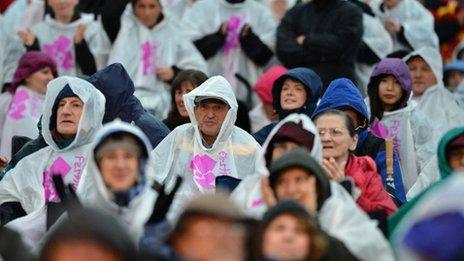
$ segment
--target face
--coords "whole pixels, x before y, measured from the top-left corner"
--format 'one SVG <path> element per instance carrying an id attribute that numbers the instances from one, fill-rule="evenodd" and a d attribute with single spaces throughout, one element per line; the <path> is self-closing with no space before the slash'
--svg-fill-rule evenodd
<path id="1" fill-rule="evenodd" d="M 408 66 L 411 73 L 412 79 L 412 87 L 414 96 L 420 96 L 430 87 L 436 84 L 437 80 L 430 66 L 426 63 L 424 59 L 420 57 L 416 57 L 408 62 Z"/>
<path id="2" fill-rule="evenodd" d="M 398 5 L 401 0 L 383 0 L 383 2 L 386 8 L 387 7 L 389 9 L 390 9 L 396 6 L 397 5 Z"/>
<path id="3" fill-rule="evenodd" d="M 77 132 L 80 120 L 84 105 L 82 101 L 77 97 L 66 97 L 61 100 L 58 105 L 57 112 L 57 132 L 65 138 L 70 138 L 75 136 Z"/>
<path id="4" fill-rule="evenodd" d="M 78 4 L 78 0 L 48 0 L 48 4 L 51 8 L 56 16 L 72 16 L 74 13 L 74 9 L 77 4 Z"/>
<path id="5" fill-rule="evenodd" d="M 385 110 L 388 111 L 402 98 L 402 89 L 400 83 L 394 76 L 390 75 L 386 76 L 381 79 L 379 84 L 378 91 L 379 97 L 382 103 Z"/>
<path id="6" fill-rule="evenodd" d="M 183 95 L 188 93 L 194 89 L 195 88 L 189 81 L 185 81 L 181 83 L 181 87 L 175 91 L 175 102 L 177 109 L 179 113 L 182 117 L 188 117 L 188 114 L 183 101 L 182 97 Z"/>
<path id="7" fill-rule="evenodd" d="M 154 26 L 158 20 L 159 17 L 162 11 L 161 6 L 158 0 L 138 0 L 134 6 L 134 13 L 143 25 L 150 28 Z"/>
<path id="8" fill-rule="evenodd" d="M 281 157 L 282 155 L 293 148 L 298 147 L 298 146 L 295 142 L 289 141 L 285 141 L 283 142 L 274 142 L 273 146 L 272 157 L 272 161 L 274 161 Z"/>
<path id="9" fill-rule="evenodd" d="M 337 115 L 324 115 L 319 117 L 316 121 L 316 125 L 319 131 L 320 136 L 323 147 L 323 157 L 326 159 L 334 158 L 336 160 L 348 156 L 349 151 L 353 151 L 356 149 L 357 137 L 351 137 L 346 126 L 342 117 Z"/>
<path id="10" fill-rule="evenodd" d="M 289 199 L 295 200 L 304 205 L 304 200 L 312 193 L 310 192 L 316 191 L 316 187 L 312 185 L 311 191 L 308 191 L 308 187 L 311 187 L 310 183 L 316 184 L 317 183 L 312 181 L 316 178 L 305 170 L 300 168 L 290 168 L 285 170 L 280 174 L 275 183 L 275 193 L 278 200 Z"/>
<path id="11" fill-rule="evenodd" d="M 99 166 L 102 177 L 107 187 L 113 190 L 118 191 L 124 191 L 134 186 L 137 180 L 139 172 L 139 156 L 137 152 L 123 148 L 117 148 L 105 152 L 99 162 Z"/>
<path id="12" fill-rule="evenodd" d="M 448 74 L 447 83 L 447 87 L 448 87 L 453 90 L 457 88 L 464 78 L 464 73 L 457 71 L 452 71 Z"/>
<path id="13" fill-rule="evenodd" d="M 280 99 L 280 105 L 283 110 L 290 110 L 297 109 L 303 107 L 305 103 L 307 98 L 307 94 L 305 86 L 299 82 L 289 78 L 284 81 L 281 92 Z"/>
<path id="14" fill-rule="evenodd" d="M 189 222 L 187 231 L 178 237 L 173 244 L 173 247 L 176 253 L 187 260 L 203 260 L 207 261 L 220 260 L 244 260 L 244 246 L 245 230 L 243 226 L 226 221 L 205 217 L 199 217 Z"/>
<path id="15" fill-rule="evenodd" d="M 294 216 L 287 214 L 282 214 L 273 220 L 268 226 L 264 234 L 263 241 L 263 250 L 265 257 L 275 260 L 304 260 L 309 254 L 310 237 L 304 225 Z"/>
<path id="16" fill-rule="evenodd" d="M 451 168 L 456 171 L 456 170 L 460 170 L 463 171 L 464 169 L 464 147 L 460 147 L 462 148 L 453 149 L 450 153 L 448 160 L 448 162 Z"/>
<path id="17" fill-rule="evenodd" d="M 80 240 L 76 240 L 68 241 L 58 243 L 54 246 L 52 251 L 45 260 L 52 261 L 66 260 L 67 261 L 77 261 L 81 260 L 92 261 L 117 261 L 121 260 L 117 253 L 97 244 L 90 242 L 86 240 Z"/>
<path id="18" fill-rule="evenodd" d="M 45 67 L 41 69 L 28 76 L 25 80 L 25 84 L 29 87 L 36 92 L 43 94 L 45 94 L 47 89 L 47 85 L 49 81 L 50 81 L 55 78 L 54 77 L 53 73 L 50 67 Z"/>
<path id="19" fill-rule="evenodd" d="M 198 125 L 199 129 L 204 136 L 213 137 L 217 137 L 221 128 L 223 122 L 228 112 L 229 108 L 226 104 L 220 102 L 208 101 L 204 101 L 206 102 L 201 102 L 197 105 L 196 105 L 194 110 L 196 119 L 198 121 Z"/>

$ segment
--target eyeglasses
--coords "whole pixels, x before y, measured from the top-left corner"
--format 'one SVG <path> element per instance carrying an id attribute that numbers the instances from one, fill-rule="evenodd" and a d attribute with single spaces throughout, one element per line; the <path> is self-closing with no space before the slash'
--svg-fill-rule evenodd
<path id="1" fill-rule="evenodd" d="M 328 133 L 331 138 L 343 136 L 345 133 L 346 132 L 342 129 L 336 128 L 332 128 L 328 129 L 319 129 L 319 134 L 322 138 L 323 137 Z"/>

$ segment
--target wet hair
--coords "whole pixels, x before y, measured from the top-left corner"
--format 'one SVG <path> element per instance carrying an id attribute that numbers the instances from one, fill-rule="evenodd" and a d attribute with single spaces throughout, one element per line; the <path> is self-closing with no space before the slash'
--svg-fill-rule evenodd
<path id="1" fill-rule="evenodd" d="M 343 122 L 350 136 L 350 137 L 354 137 L 356 134 L 355 125 L 352 119 L 344 112 L 340 110 L 333 109 L 329 109 L 329 110 L 324 111 L 319 114 L 314 118 L 314 122 L 316 123 L 319 118 L 326 115 L 330 116 L 331 115 L 339 116 L 339 117 L 343 118 Z"/>
<path id="2" fill-rule="evenodd" d="M 371 114 L 369 122 L 370 124 L 374 123 L 376 119 L 381 120 L 385 111 L 383 103 L 380 98 L 379 93 L 379 86 L 382 79 L 388 76 L 392 76 L 396 78 L 394 75 L 388 74 L 382 74 L 373 78 L 368 85 L 368 92 L 370 108 Z M 398 110 L 405 104 L 405 100 L 409 98 L 406 91 L 401 87 L 402 93 L 401 97 L 392 107 L 392 111 Z"/>
<path id="3" fill-rule="evenodd" d="M 131 133 L 130 133 L 122 131 L 120 132 L 115 132 L 110 134 L 106 137 L 98 144 L 94 150 L 94 154 L 95 160 L 98 166 L 99 164 L 99 160 L 100 158 L 98 157 L 101 152 L 100 150 L 106 146 L 114 142 L 119 142 L 117 143 L 126 142 L 135 142 L 136 146 L 138 146 L 140 153 L 141 151 L 140 157 L 147 158 L 149 158 L 148 157 L 144 143 L 140 140 L 140 138 Z"/>
<path id="4" fill-rule="evenodd" d="M 134 6 L 136 5 L 139 0 L 131 0 L 131 5 Z M 161 0 L 154 0 L 157 1 L 160 6 L 162 7 L 162 5 Z"/>
<path id="5" fill-rule="evenodd" d="M 208 79 L 207 75 L 201 71 L 197 70 L 190 69 L 188 70 L 184 70 L 178 73 L 174 79 L 171 85 L 171 109 L 167 117 L 164 122 L 171 130 L 178 126 L 189 122 L 189 120 L 182 117 L 179 112 L 175 103 L 175 92 L 181 88 L 182 83 L 186 82 L 190 82 L 195 88 L 202 84 L 202 83 Z"/>

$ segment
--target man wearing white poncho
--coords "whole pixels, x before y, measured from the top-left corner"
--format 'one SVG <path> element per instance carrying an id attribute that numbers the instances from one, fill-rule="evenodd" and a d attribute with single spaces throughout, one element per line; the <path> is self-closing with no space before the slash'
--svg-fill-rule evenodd
<path id="1" fill-rule="evenodd" d="M 176 196 L 171 213 L 172 217 L 176 215 L 186 201 L 199 193 L 214 192 L 215 188 L 215 179 L 219 176 L 229 176 L 240 180 L 254 173 L 256 160 L 260 147 L 253 137 L 240 128 L 234 126 L 236 119 L 238 106 L 230 84 L 222 76 L 214 76 L 189 93 L 183 96 L 184 101 L 191 123 L 182 125 L 173 130 L 155 149 L 152 154 L 152 159 L 154 163 L 155 177 L 156 181 L 167 184 L 168 191 L 173 185 L 177 175 L 183 176 L 184 181 Z"/>
<path id="2" fill-rule="evenodd" d="M 358 208 L 352 197 L 337 182 L 329 181 L 328 187 L 330 187 L 328 195 L 322 200 L 318 198 L 317 215 L 321 228 L 331 236 L 343 242 L 353 255 L 362 260 L 393 260 L 392 252 L 386 240 L 376 226 L 375 222 L 370 220 L 362 210 Z M 277 147 L 272 142 L 277 133 L 282 137 L 281 130 L 282 126 L 292 124 L 300 126 L 306 134 L 313 136 L 313 141 L 310 149 L 312 157 L 318 162 L 322 163 L 322 146 L 318 132 L 312 121 L 307 116 L 299 114 L 292 114 L 280 122 L 271 132 L 263 146 L 262 154 L 260 158 L 256 171 L 256 175 L 250 176 L 243 180 L 231 195 L 232 199 L 250 215 L 256 218 L 260 218 L 267 208 L 262 193 L 262 179 L 267 177 L 269 173 L 266 167 L 265 156 L 269 146 Z M 303 144 L 298 144 L 295 135 L 290 135 L 293 137 L 285 139 L 279 138 L 282 143 L 286 140 L 292 142 L 297 146 L 308 146 Z M 309 137 L 300 137 L 301 141 L 307 141 Z"/>
<path id="3" fill-rule="evenodd" d="M 19 202 L 26 215 L 41 208 L 49 202 L 54 202 L 60 200 L 55 190 L 52 181 L 52 174 L 60 173 L 66 184 L 71 184 L 76 189 L 87 160 L 87 152 L 96 132 L 101 126 L 104 112 L 105 98 L 95 87 L 86 81 L 77 78 L 64 76 L 51 81 L 48 85 L 45 101 L 45 105 L 41 121 L 43 137 L 48 146 L 37 151 L 24 158 L 12 169 L 8 171 L 0 183 L 0 212 L 2 216 L 2 223 L 6 222 L 3 209 L 7 203 Z"/>
<path id="4" fill-rule="evenodd" d="M 157 194 L 150 186 L 147 180 L 146 176 L 150 170 L 148 162 L 148 157 L 151 150 L 151 147 L 145 134 L 138 128 L 129 124 L 117 120 L 104 126 L 97 135 L 90 155 L 89 162 L 86 167 L 77 191 L 79 198 L 84 205 L 103 209 L 111 213 L 120 218 L 122 222 L 128 226 L 131 233 L 138 241 L 143 232 L 143 227 L 151 215 Z M 136 173 L 136 182 L 121 189 L 121 182 L 127 184 L 125 180 L 133 178 L 129 173 L 134 169 L 131 167 L 128 159 L 119 157 L 118 150 L 124 150 L 124 153 L 137 153 L 138 167 Z M 105 168 L 105 173 L 102 169 L 105 152 L 113 165 L 111 169 Z M 124 174 L 119 173 L 124 169 Z M 113 156 L 117 158 L 115 162 Z"/>
<path id="5" fill-rule="evenodd" d="M 170 106 L 169 82 L 173 80 L 176 72 L 181 69 L 194 69 L 206 72 L 207 66 L 203 58 L 191 42 L 177 27 L 168 17 L 164 16 L 161 10 L 161 6 L 157 7 L 157 13 L 150 17 L 156 24 L 149 24 L 137 16 L 139 3 L 136 1 L 132 1 L 133 4 L 128 4 L 124 12 L 121 17 L 121 27 L 109 57 L 109 64 L 116 62 L 120 62 L 134 81 L 135 87 L 135 95 L 149 112 L 162 119 L 166 117 L 168 111 Z M 167 71 L 172 73 L 171 77 L 165 76 Z M 152 2 L 159 2 L 156 0 Z"/>
<path id="6" fill-rule="evenodd" d="M 207 61 L 210 75 L 223 75 L 231 84 L 237 99 L 245 101 L 248 95 L 246 86 L 238 82 L 235 76 L 236 72 L 246 79 L 250 84 L 254 84 L 263 70 L 262 70 L 272 57 L 275 44 L 275 33 L 277 25 L 267 7 L 252 0 L 201 0 L 194 4 L 184 15 L 182 22 L 186 28 L 186 32 Z"/>

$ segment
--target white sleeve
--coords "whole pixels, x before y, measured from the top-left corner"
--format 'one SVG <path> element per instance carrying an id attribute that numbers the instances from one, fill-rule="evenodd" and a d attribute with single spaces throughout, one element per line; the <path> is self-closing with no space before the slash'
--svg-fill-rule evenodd
<path id="1" fill-rule="evenodd" d="M 438 161 L 437 156 L 434 156 L 425 166 L 420 173 L 416 181 L 409 191 L 408 191 L 406 196 L 408 201 L 410 200 L 419 194 L 434 183 L 440 180 L 440 176 L 438 166 Z"/>
<path id="2" fill-rule="evenodd" d="M 410 120 L 411 124 L 411 128 L 413 133 L 414 142 L 414 146 L 416 151 L 417 160 L 419 165 L 419 170 L 422 170 L 428 162 L 436 153 L 439 139 L 437 131 L 433 126 L 429 118 L 419 110 L 414 109 L 411 114 Z"/>
<path id="3" fill-rule="evenodd" d="M 426 46 L 438 48 L 439 46 L 438 36 L 436 34 L 434 30 L 434 19 L 430 12 L 418 2 L 414 0 L 409 1 L 413 4 L 407 5 L 408 9 L 407 11 L 411 14 L 408 20 L 402 23 L 402 26 L 404 31 L 404 35 L 406 39 L 412 47 L 416 50 Z"/>

